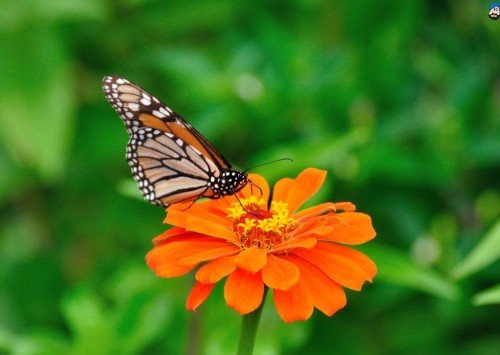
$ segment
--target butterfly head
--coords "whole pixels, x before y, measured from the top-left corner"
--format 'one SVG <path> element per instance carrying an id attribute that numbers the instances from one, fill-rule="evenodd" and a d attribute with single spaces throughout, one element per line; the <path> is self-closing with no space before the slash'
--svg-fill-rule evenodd
<path id="1" fill-rule="evenodd" d="M 226 195 L 231 195 L 237 192 L 243 188 L 248 182 L 248 177 L 246 173 L 233 169 L 223 169 L 221 174 L 218 179 L 218 184 L 215 184 L 214 189 L 217 195 L 223 196 Z"/>

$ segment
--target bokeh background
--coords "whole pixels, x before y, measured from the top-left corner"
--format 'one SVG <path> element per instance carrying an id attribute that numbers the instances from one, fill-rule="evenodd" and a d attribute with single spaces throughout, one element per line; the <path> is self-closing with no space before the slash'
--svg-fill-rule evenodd
<path id="1" fill-rule="evenodd" d="M 143 262 L 153 237 L 165 230 L 163 210 L 140 199 L 124 157 L 127 138 L 123 125 L 101 93 L 101 78 L 107 74 L 118 74 L 140 84 L 178 111 L 212 141 L 235 166 L 243 168 L 286 156 L 295 160 L 255 169 L 271 181 L 296 174 L 308 166 L 329 170 L 327 183 L 312 202 L 348 200 L 373 217 L 377 239 L 361 249 L 377 262 L 379 274 L 361 293 L 348 292 L 348 306 L 330 319 L 316 311 L 310 321 L 286 325 L 278 318 L 269 294 L 256 344 L 257 354 L 420 354 L 424 353 L 497 354 L 500 347 L 500 219 L 500 22 L 488 19 L 488 1 L 325 1 L 319 0 L 267 1 L 45 0 L 1 1 L 0 7 L 0 354 L 123 354 L 234 353 L 241 318 L 224 304 L 220 286 L 194 316 L 183 308 L 193 275 L 171 280 L 156 279 Z"/>

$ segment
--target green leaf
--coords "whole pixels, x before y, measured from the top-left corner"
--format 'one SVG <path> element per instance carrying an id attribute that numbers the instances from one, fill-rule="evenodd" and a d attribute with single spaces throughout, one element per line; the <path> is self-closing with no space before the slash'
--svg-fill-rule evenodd
<path id="1" fill-rule="evenodd" d="M 35 169 L 44 180 L 51 181 L 60 177 L 64 172 L 68 148 L 71 141 L 75 106 L 75 97 L 71 89 L 74 85 L 67 54 L 59 33 L 53 29 L 43 26 L 34 26 L 30 28 L 23 28 L 0 38 L 0 52 L 5 53 L 0 64 L 0 71 L 4 70 L 10 73 L 0 83 L 0 136 L 12 157 L 20 164 Z"/>
<path id="2" fill-rule="evenodd" d="M 498 284 L 494 286 L 478 293 L 473 297 L 472 302 L 474 305 L 478 306 L 494 304 L 500 304 L 500 284 Z"/>
<path id="3" fill-rule="evenodd" d="M 169 298 L 162 294 L 156 296 L 151 293 L 144 293 L 138 295 L 129 301 L 125 309 L 121 309 L 118 315 L 117 331 L 120 342 L 121 353 L 126 354 L 133 354 L 140 353 L 156 339 L 162 336 L 162 332 L 171 320 L 172 308 L 171 302 Z"/>
<path id="4" fill-rule="evenodd" d="M 74 341 L 73 346 L 73 354 L 110 354 L 115 347 L 116 336 L 112 328 L 114 324 L 105 313 L 103 304 L 96 294 L 89 290 L 85 289 L 77 289 L 66 296 L 63 300 L 62 307 L 62 311 L 72 332 Z"/>
<path id="5" fill-rule="evenodd" d="M 71 353 L 68 345 L 68 341 L 59 333 L 44 329 L 38 329 L 25 335 L 24 334 L 20 335 L 14 333 L 0 327 L 0 353 L 5 354 L 6 353 L 16 355 L 30 355 L 69 354 Z"/>
<path id="6" fill-rule="evenodd" d="M 455 279 L 461 279 L 477 272 L 488 266 L 500 258 L 500 220 L 498 220 L 489 231 L 475 247 L 465 258 L 465 259 L 458 263 L 452 271 L 451 274 Z"/>
<path id="7" fill-rule="evenodd" d="M 359 248 L 374 260 L 377 266 L 378 270 L 375 281 L 382 280 L 389 283 L 409 288 L 450 300 L 457 300 L 460 296 L 460 289 L 449 279 L 444 275 L 435 270 L 423 267 L 410 260 L 408 255 L 398 250 L 383 246 L 373 244 Z"/>

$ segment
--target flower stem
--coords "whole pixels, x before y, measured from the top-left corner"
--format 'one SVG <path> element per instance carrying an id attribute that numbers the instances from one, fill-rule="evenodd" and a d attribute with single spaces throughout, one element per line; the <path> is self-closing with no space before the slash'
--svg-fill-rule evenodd
<path id="1" fill-rule="evenodd" d="M 257 309 L 250 313 L 242 316 L 242 324 L 240 332 L 240 337 L 238 345 L 237 355 L 252 355 L 254 347 L 257 330 L 268 289 L 266 286 L 263 296 L 263 300 L 261 304 Z"/>

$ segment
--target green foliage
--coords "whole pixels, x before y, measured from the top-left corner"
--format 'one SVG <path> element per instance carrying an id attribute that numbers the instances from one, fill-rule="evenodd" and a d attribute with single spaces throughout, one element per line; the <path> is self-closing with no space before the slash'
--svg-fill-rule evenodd
<path id="1" fill-rule="evenodd" d="M 117 73 L 141 85 L 173 107 L 209 138 L 235 166 L 247 167 L 287 156 L 295 160 L 254 169 L 272 181 L 295 174 L 309 166 L 329 170 L 327 183 L 313 201 L 352 201 L 360 210 L 371 215 L 378 234 L 375 244 L 360 248 L 377 262 L 380 274 L 360 293 L 348 292 L 348 306 L 330 319 L 317 312 L 309 322 L 287 325 L 278 320 L 270 292 L 257 336 L 256 353 L 340 353 L 351 354 L 420 353 L 495 354 L 500 347 L 499 304 L 500 157 L 499 22 L 487 18 L 488 2 L 374 1 L 200 1 L 178 2 L 129 0 L 121 1 L 22 0 L 0 2 L 0 263 L 0 353 L 27 354 L 176 354 L 194 350 L 209 354 L 234 352 L 241 318 L 224 305 L 220 284 L 200 311 L 192 314 L 183 309 L 193 276 L 169 280 L 155 278 L 143 262 L 152 238 L 165 230 L 163 210 L 140 201 L 124 157 L 126 134 L 121 122 L 105 100 L 100 88 L 103 75 Z"/>
<path id="2" fill-rule="evenodd" d="M 467 256 L 464 260 L 457 264 L 452 271 L 453 276 L 458 279 L 463 278 L 481 270 L 500 259 L 500 221 L 497 221 L 490 230 Z"/>

